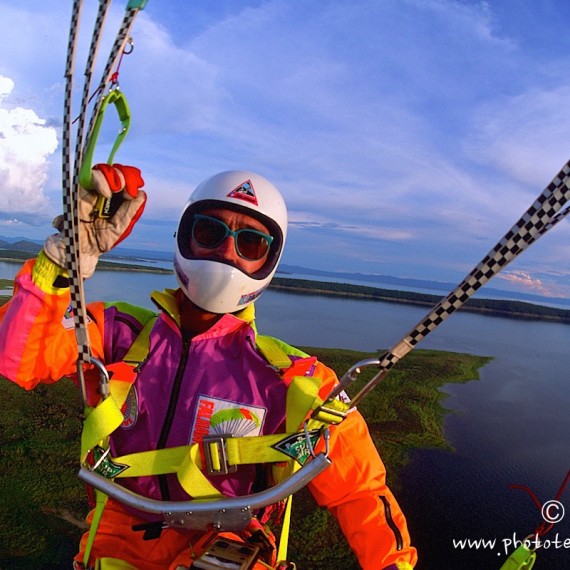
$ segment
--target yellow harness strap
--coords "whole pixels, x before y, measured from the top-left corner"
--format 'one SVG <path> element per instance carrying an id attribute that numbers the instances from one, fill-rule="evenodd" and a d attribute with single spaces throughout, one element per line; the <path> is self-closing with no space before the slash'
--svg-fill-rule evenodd
<path id="1" fill-rule="evenodd" d="M 108 447 L 109 436 L 121 425 L 124 420 L 122 409 L 136 375 L 132 365 L 127 368 L 129 374 L 119 380 L 110 380 L 109 385 L 110 394 L 94 408 L 87 408 L 85 412 L 86 416 L 83 427 L 81 438 L 81 453 L 80 457 L 81 465 L 85 463 L 89 451 L 99 445 L 104 448 Z M 129 350 L 123 363 L 118 363 L 116 368 L 126 366 L 125 362 L 135 362 L 140 364 L 147 357 L 149 346 L 149 336 L 157 317 L 153 317 L 147 322 Z M 96 534 L 108 497 L 100 491 L 95 490 L 96 503 L 84 552 L 84 566 L 88 565 Z M 107 559 L 107 563 L 98 568 L 129 568 L 129 566 L 110 566 L 108 561 L 113 559 Z"/>
<path id="2" fill-rule="evenodd" d="M 320 379 L 309 376 L 295 376 L 295 367 L 284 348 L 279 341 L 270 337 L 258 335 L 256 341 L 260 351 L 269 363 L 283 374 L 289 372 L 286 380 L 289 384 L 286 397 L 286 433 L 252 437 L 230 437 L 217 441 L 143 452 L 112 458 L 112 462 L 126 467 L 116 478 L 147 476 L 176 473 L 180 484 L 191 497 L 198 499 L 214 498 L 222 496 L 206 477 L 201 445 L 206 445 L 213 471 L 246 464 L 274 463 L 274 477 L 278 482 L 299 468 L 300 464 L 274 446 L 290 437 L 299 436 L 299 430 L 310 411 L 319 407 L 323 402 L 319 397 Z M 110 381 L 110 396 L 88 412 L 82 436 L 81 456 L 84 461 L 88 451 L 99 445 L 104 448 L 108 447 L 108 438 L 121 424 L 124 418 L 121 411 L 136 375 L 135 365 L 143 363 L 149 353 L 149 336 L 156 317 L 147 323 L 122 362 L 116 365 L 117 375 L 120 379 Z M 289 498 L 278 553 L 281 560 L 286 560 L 288 530 L 291 510 L 291 498 Z M 100 518 L 104 507 L 104 499 L 98 501 L 85 554 L 87 563 L 97 527 L 95 520 Z M 309 425 L 312 430 L 320 428 L 328 423 L 339 423 L 338 417 L 319 417 L 318 420 L 311 420 Z M 309 358 L 303 353 L 292 348 L 292 353 L 304 359 Z M 224 466 L 220 453 L 220 445 L 224 445 L 225 461 Z M 299 366 L 300 373 L 304 373 L 304 368 Z M 113 371 L 114 364 L 108 370 Z"/>
<path id="3" fill-rule="evenodd" d="M 185 446 L 141 452 L 112 458 L 113 462 L 128 467 L 118 474 L 117 478 L 161 475 L 175 472 L 181 485 L 189 495 L 195 498 L 210 498 L 221 495 L 207 479 L 204 473 L 205 467 L 201 452 L 201 445 L 208 447 L 207 452 L 211 460 L 213 470 L 220 471 L 225 467 L 235 467 L 246 464 L 275 463 L 290 461 L 293 457 L 274 447 L 279 443 L 298 434 L 297 430 L 290 433 L 251 437 L 229 437 L 223 440 Z M 303 377 L 295 377 L 290 387 L 302 383 L 308 386 L 294 390 L 297 395 L 294 418 L 287 418 L 287 424 L 299 426 L 307 410 L 315 400 L 319 382 Z M 222 464 L 220 445 L 224 446 L 226 462 Z M 300 400 L 300 394 L 307 406 L 298 407 Z"/>
<path id="4" fill-rule="evenodd" d="M 196 466 L 200 470 L 205 468 L 200 452 L 200 444 L 193 444 L 189 446 L 183 446 L 137 453 L 113 458 L 115 462 L 128 466 L 127 470 L 116 477 L 136 477 L 161 475 L 176 472 L 184 467 L 189 458 Z M 279 434 L 263 436 L 234 438 L 229 436 L 225 441 L 228 465 L 233 467 L 246 464 L 269 463 L 285 461 L 291 459 L 291 457 L 272 447 L 290 435 L 297 435 L 296 434 Z M 221 466 L 221 460 L 217 452 L 218 448 L 218 443 L 205 444 L 209 446 L 212 457 L 214 470 L 219 471 Z M 196 496 L 192 491 L 191 495 Z"/>
<path id="5" fill-rule="evenodd" d="M 105 557 L 101 559 L 96 562 L 95 566 L 95 570 L 137 570 L 137 568 L 126 562 L 118 559 Z"/>
<path id="6" fill-rule="evenodd" d="M 291 365 L 291 360 L 288 355 L 272 337 L 261 335 L 256 335 L 256 345 L 262 354 L 271 365 L 280 370 L 288 369 Z"/>
<path id="7" fill-rule="evenodd" d="M 106 504 L 109 497 L 95 488 L 95 493 L 96 503 L 94 511 L 89 530 L 88 540 L 87 540 L 84 553 L 84 566 L 88 567 L 90 557 L 96 533 L 98 527 Z"/>
<path id="8" fill-rule="evenodd" d="M 116 380 L 111 379 L 109 383 L 110 396 L 99 402 L 95 408 L 87 408 L 85 412 L 86 416 L 81 437 L 81 463 L 85 461 L 88 452 L 98 445 L 107 448 L 107 438 L 124 422 L 124 417 L 121 411 L 136 376 L 134 365 L 142 363 L 148 354 L 149 348 L 149 336 L 157 317 L 153 317 L 147 322 L 131 346 L 124 358 L 123 362 L 108 366 L 110 373 L 115 373 L 121 378 Z"/>

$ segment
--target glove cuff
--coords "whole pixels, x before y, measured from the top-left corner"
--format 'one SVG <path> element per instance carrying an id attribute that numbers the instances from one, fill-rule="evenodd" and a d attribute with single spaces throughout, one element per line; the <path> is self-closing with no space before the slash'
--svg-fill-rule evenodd
<path id="1" fill-rule="evenodd" d="M 64 239 L 62 233 L 54 234 L 47 237 L 44 243 L 43 250 L 48 259 L 65 271 L 66 266 L 66 252 Z"/>
<path id="2" fill-rule="evenodd" d="M 43 251 L 48 258 L 63 271 L 67 274 L 66 268 L 67 262 L 65 242 L 62 234 L 60 233 L 48 236 L 44 243 Z M 81 270 L 81 277 L 86 280 L 93 275 L 98 261 L 98 256 L 82 253 L 80 258 Z"/>
<path id="3" fill-rule="evenodd" d="M 38 255 L 32 271 L 32 279 L 35 285 L 47 294 L 56 295 L 68 294 L 69 281 L 67 271 L 58 265 L 49 258 L 43 250 Z"/>

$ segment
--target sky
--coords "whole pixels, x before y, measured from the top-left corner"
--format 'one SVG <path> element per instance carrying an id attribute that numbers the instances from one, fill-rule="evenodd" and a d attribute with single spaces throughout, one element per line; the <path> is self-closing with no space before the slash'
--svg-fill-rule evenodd
<path id="1" fill-rule="evenodd" d="M 232 0 L 149 0 L 132 28 L 134 50 L 121 63 L 118 81 L 133 114 L 130 131 L 115 160 L 141 168 L 149 197 L 146 213 L 124 246 L 170 251 L 180 212 L 194 186 L 223 169 L 249 169 L 264 175 L 282 191 L 289 208 L 289 234 L 283 263 L 324 270 L 369 273 L 457 283 L 479 262 L 538 196 L 570 157 L 570 4 L 565 0 Z M 65 60 L 72 1 L 0 0 L 0 236 L 42 239 L 51 232 L 50 222 L 61 210 L 61 137 Z M 570 224 L 565 220 L 494 278 L 492 287 L 554 297 L 570 295 Z M 98 1 L 84 0 L 75 78 L 74 110 L 78 109 L 86 55 Z M 112 2 L 94 79 L 97 85 L 127 1 Z M 106 161 L 119 126 L 113 108 L 109 108 L 97 149 L 96 160 Z"/>

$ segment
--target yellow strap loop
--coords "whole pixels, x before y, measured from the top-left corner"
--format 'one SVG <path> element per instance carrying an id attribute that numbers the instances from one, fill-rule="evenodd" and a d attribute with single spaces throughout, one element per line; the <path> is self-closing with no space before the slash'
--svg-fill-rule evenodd
<path id="1" fill-rule="evenodd" d="M 102 517 L 103 511 L 108 499 L 107 495 L 96 489 L 93 490 L 95 491 L 96 505 L 94 511 L 92 520 L 90 525 L 88 537 L 84 553 L 84 565 L 88 567 L 89 560 L 99 524 Z"/>
<path id="2" fill-rule="evenodd" d="M 285 369 L 291 367 L 291 360 L 288 355 L 273 338 L 262 335 L 256 335 L 256 344 L 258 348 L 267 361 L 273 366 L 279 369 Z"/>
<path id="3" fill-rule="evenodd" d="M 288 388 L 286 396 L 286 431 L 290 433 L 299 430 L 308 412 L 314 409 L 320 405 L 323 401 L 318 397 L 318 393 L 320 386 L 320 379 L 303 376 L 294 376 Z"/>
<path id="4" fill-rule="evenodd" d="M 101 559 L 96 562 L 95 570 L 139 570 L 134 566 L 125 561 L 113 558 L 106 557 Z"/>
<path id="5" fill-rule="evenodd" d="M 122 403 L 119 406 L 112 394 L 96 406 L 87 410 L 81 438 L 81 463 L 84 462 L 89 451 L 94 448 L 97 444 L 105 439 L 121 425 L 124 419 L 123 415 L 121 411 Z"/>

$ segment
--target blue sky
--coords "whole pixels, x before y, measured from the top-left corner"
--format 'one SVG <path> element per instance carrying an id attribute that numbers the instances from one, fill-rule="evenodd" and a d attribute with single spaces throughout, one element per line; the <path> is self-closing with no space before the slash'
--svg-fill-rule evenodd
<path id="1" fill-rule="evenodd" d="M 133 27 L 134 52 L 123 59 L 119 80 L 133 114 L 131 130 L 116 159 L 142 168 L 149 196 L 148 211 L 125 246 L 170 250 L 179 212 L 195 184 L 214 173 L 235 167 L 256 170 L 274 182 L 284 194 L 290 210 L 290 232 L 284 262 L 327 270 L 352 271 L 456 282 L 469 271 L 525 211 L 570 156 L 570 4 L 562 0 L 531 1 L 375 0 L 249 0 L 150 0 Z M 71 1 L 0 0 L 0 235 L 42 238 L 50 232 L 49 223 L 61 208 L 60 132 L 63 103 L 63 77 Z M 570 226 L 564 221 L 493 280 L 492 287 L 552 296 L 567 296 L 570 292 Z M 79 85 L 98 1 L 84 1 L 77 78 Z M 127 2 L 114 2 L 106 23 L 97 81 Z M 99 145 L 100 159 L 105 161 L 116 130 L 112 111 Z"/>

